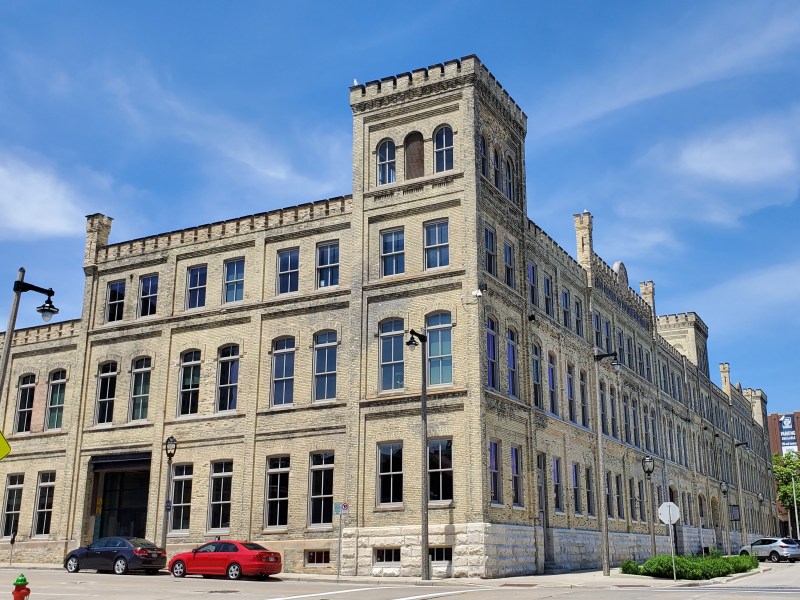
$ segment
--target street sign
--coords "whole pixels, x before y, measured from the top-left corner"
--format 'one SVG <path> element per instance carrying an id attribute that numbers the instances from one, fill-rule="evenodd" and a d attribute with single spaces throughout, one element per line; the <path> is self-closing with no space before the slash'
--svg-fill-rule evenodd
<path id="1" fill-rule="evenodd" d="M 334 515 L 349 515 L 349 504 L 344 502 L 334 502 Z"/>
<path id="2" fill-rule="evenodd" d="M 658 514 L 659 518 L 662 523 L 671 525 L 676 523 L 680 518 L 680 510 L 678 506 L 671 502 L 665 502 L 658 507 Z"/>
<path id="3" fill-rule="evenodd" d="M 10 446 L 4 436 L 0 432 L 0 460 L 4 459 L 9 453 L 10 455 L 11 450 Z"/>

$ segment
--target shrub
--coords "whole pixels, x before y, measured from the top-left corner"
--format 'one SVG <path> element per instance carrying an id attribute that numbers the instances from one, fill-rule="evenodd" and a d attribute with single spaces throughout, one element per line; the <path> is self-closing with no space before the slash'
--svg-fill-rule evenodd
<path id="1" fill-rule="evenodd" d="M 758 567 L 758 560 L 751 556 L 717 557 L 717 558 L 697 556 L 675 556 L 675 571 L 677 578 L 693 580 L 702 579 L 709 579 L 747 571 Z M 645 562 L 640 569 L 640 574 L 663 578 L 672 578 L 673 574 L 671 556 L 661 555 L 652 558 Z"/>
<path id="2" fill-rule="evenodd" d="M 624 560 L 620 565 L 620 570 L 622 574 L 639 575 L 640 573 L 640 568 L 637 562 L 633 560 Z"/>
<path id="3" fill-rule="evenodd" d="M 708 559 L 709 558 L 716 559 L 721 558 L 723 557 L 722 553 L 719 549 L 715 548 L 710 548 L 707 554 Z"/>

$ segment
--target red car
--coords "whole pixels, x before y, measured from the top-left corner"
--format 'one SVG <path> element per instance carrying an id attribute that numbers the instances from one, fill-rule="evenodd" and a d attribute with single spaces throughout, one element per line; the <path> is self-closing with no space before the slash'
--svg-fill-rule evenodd
<path id="1" fill-rule="evenodd" d="M 245 541 L 227 540 L 218 540 L 201 545 L 190 552 L 186 552 L 175 555 L 169 562 L 169 569 L 174 577 L 182 577 L 188 574 L 215 575 L 225 575 L 228 579 L 235 580 L 243 576 L 254 576 L 265 577 L 279 573 L 282 569 L 282 562 L 281 555 L 277 552 L 270 551 L 259 544 Z"/>

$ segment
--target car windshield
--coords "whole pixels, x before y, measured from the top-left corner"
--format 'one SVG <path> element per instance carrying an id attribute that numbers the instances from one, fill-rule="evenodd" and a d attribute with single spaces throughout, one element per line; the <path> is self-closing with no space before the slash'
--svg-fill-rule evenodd
<path id="1" fill-rule="evenodd" d="M 154 543 L 142 538 L 130 538 L 128 541 L 136 547 L 154 548 L 158 547 Z"/>
<path id="2" fill-rule="evenodd" d="M 267 549 L 259 544 L 250 542 L 244 542 L 246 543 L 242 543 L 242 544 L 246 549 L 251 550 L 267 550 Z"/>

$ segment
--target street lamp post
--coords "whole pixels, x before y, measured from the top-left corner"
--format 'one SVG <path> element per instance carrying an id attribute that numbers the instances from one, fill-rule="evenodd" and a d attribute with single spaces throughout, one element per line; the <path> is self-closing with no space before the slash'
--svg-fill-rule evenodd
<path id="1" fill-rule="evenodd" d="M 5 333 L 2 354 L 0 357 L 0 394 L 2 394 L 6 372 L 10 356 L 13 334 L 16 324 L 16 320 L 21 296 L 22 292 L 33 291 L 47 296 L 47 300 L 40 306 L 36 310 L 41 314 L 42 318 L 45 322 L 49 322 L 59 311 L 53 304 L 51 299 L 54 294 L 53 288 L 44 288 L 30 284 L 24 281 L 25 269 L 21 267 L 18 272 L 18 277 L 13 286 L 13 290 L 14 294 L 11 307 L 8 325 Z"/>
<path id="2" fill-rule="evenodd" d="M 721 493 L 725 499 L 725 515 L 729 510 L 727 499 L 728 490 L 729 490 L 727 482 L 723 479 L 720 484 L 720 489 Z M 729 556 L 731 552 L 730 543 L 730 531 L 728 526 L 727 552 Z M 726 528 L 723 526 L 723 536 Z M 723 525 L 726 519 L 723 517 Z"/>
<path id="3" fill-rule="evenodd" d="M 172 461 L 177 449 L 178 442 L 174 436 L 170 435 L 164 442 L 164 449 L 167 459 L 167 478 L 165 498 L 164 513 L 162 528 L 161 546 L 166 552 L 167 532 L 169 524 L 169 517 L 171 510 L 171 502 L 170 495 L 172 479 Z"/>
<path id="4" fill-rule="evenodd" d="M 428 464 L 427 390 L 427 335 L 415 331 L 411 329 L 409 333 L 409 339 L 405 344 L 411 348 L 421 345 L 422 349 L 421 388 L 421 455 L 422 459 L 421 470 L 421 539 L 420 543 L 421 561 L 421 580 L 427 580 L 431 579 L 429 555 L 429 532 L 428 515 L 429 493 Z"/>
<path id="5" fill-rule="evenodd" d="M 654 471 L 654 460 L 652 456 L 648 455 L 642 458 L 643 469 L 647 479 L 647 497 L 650 508 L 648 517 L 651 548 L 651 556 L 656 556 L 656 545 L 654 527 L 654 522 L 655 512 L 652 497 L 652 489 L 651 476 Z"/>
<path id="6" fill-rule="evenodd" d="M 604 440 L 601 421 L 602 407 L 599 389 L 600 379 L 599 362 L 606 358 L 612 358 L 612 366 L 615 372 L 618 372 L 621 366 L 617 359 L 617 352 L 594 354 L 597 404 L 597 458 L 598 478 L 604 485 L 597 487 L 600 491 L 600 534 L 602 567 L 604 576 L 610 576 L 610 559 L 609 555 L 608 522 L 606 484 L 604 461 Z"/>
<path id="7" fill-rule="evenodd" d="M 743 447 L 748 447 L 747 442 L 739 442 L 734 444 L 734 452 L 737 475 L 738 495 L 740 519 L 741 525 L 740 546 L 747 545 L 748 536 L 747 531 L 746 512 L 746 508 L 744 504 L 743 490 L 740 466 L 740 462 L 738 454 L 738 448 Z"/>
<path id="8" fill-rule="evenodd" d="M 762 492 L 758 492 L 757 497 L 759 504 L 759 523 L 758 528 L 759 526 L 758 532 L 762 534 L 765 533 L 764 528 L 765 530 L 764 523 L 763 512 L 763 508 L 764 496 Z"/>

